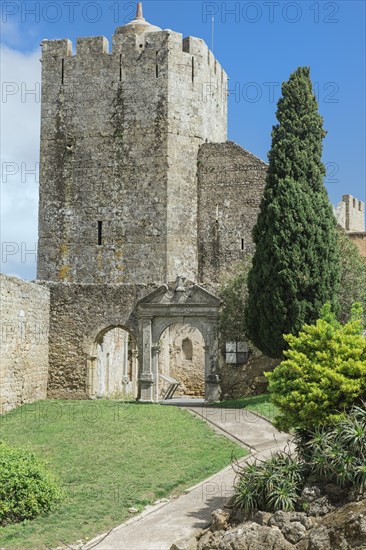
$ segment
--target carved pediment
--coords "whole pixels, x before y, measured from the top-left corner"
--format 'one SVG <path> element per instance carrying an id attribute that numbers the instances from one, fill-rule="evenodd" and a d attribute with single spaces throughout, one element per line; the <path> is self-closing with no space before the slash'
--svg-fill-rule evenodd
<path id="1" fill-rule="evenodd" d="M 141 299 L 138 303 L 138 305 L 156 304 L 167 305 L 172 304 L 170 305 L 213 306 L 220 307 L 221 300 L 203 288 L 198 285 L 188 281 L 188 282 L 182 277 L 178 277 L 174 285 L 163 285 L 153 292 Z"/>

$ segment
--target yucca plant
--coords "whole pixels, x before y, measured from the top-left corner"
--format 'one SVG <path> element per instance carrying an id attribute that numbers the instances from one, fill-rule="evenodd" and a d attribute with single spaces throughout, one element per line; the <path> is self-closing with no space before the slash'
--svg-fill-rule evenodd
<path id="1" fill-rule="evenodd" d="M 295 509 L 295 505 L 299 497 L 299 493 L 295 484 L 288 480 L 287 481 L 280 477 L 279 483 L 274 485 L 270 491 L 267 496 L 267 503 L 266 510 L 271 511 L 283 510 L 284 511 L 291 511 Z"/>
<path id="2" fill-rule="evenodd" d="M 235 491 L 230 504 L 236 509 L 241 509 L 248 513 L 261 509 L 266 511 L 289 510 L 294 510 L 297 501 L 299 497 L 304 484 L 303 465 L 289 454 L 283 453 L 275 453 L 269 460 L 262 462 L 258 461 L 238 471 L 239 480 L 235 487 Z"/>
<path id="3" fill-rule="evenodd" d="M 331 428 L 323 427 L 316 430 L 312 433 L 312 437 L 305 442 L 297 442 L 301 449 L 300 456 L 306 459 L 312 476 L 319 481 L 330 481 L 342 487 L 352 487 L 364 492 L 366 485 L 366 410 L 359 406 L 354 406 L 347 415 L 343 415 Z"/>
<path id="4" fill-rule="evenodd" d="M 355 478 L 354 476 L 356 486 L 359 490 L 362 493 L 366 492 L 366 463 L 364 462 L 365 463 L 356 466 L 355 469 Z"/>
<path id="5" fill-rule="evenodd" d="M 257 461 L 246 467 L 237 467 L 238 478 L 231 504 L 236 509 L 243 509 L 247 514 L 259 510 L 272 512 L 279 510 L 295 510 L 302 490 L 306 482 L 331 482 L 342 488 L 350 489 L 359 494 L 366 492 L 366 408 L 364 404 L 352 407 L 348 414 L 344 414 L 330 427 L 323 426 L 311 432 L 304 429 L 298 429 L 295 433 L 295 454 L 279 453 L 273 455 L 264 462 Z"/>

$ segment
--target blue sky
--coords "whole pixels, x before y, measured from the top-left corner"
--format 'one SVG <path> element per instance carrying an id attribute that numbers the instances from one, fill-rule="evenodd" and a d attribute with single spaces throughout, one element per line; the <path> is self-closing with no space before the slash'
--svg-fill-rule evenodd
<path id="1" fill-rule="evenodd" d="M 331 201 L 336 204 L 343 194 L 350 194 L 365 201 L 365 1 L 292 1 L 274 0 L 230 2 L 144 0 L 143 5 L 145 18 L 160 27 L 203 38 L 212 47 L 212 15 L 214 15 L 214 53 L 229 75 L 229 138 L 265 160 L 270 147 L 272 126 L 275 122 L 276 103 L 280 95 L 280 85 L 300 65 L 311 66 L 311 74 L 319 100 L 319 109 L 324 118 L 324 125 L 328 133 L 324 143 L 323 160 L 328 169 L 326 184 Z M 31 174 L 23 175 L 21 168 L 12 176 L 10 163 L 34 165 L 38 159 L 39 121 L 39 97 L 21 92 L 37 88 L 41 39 L 70 38 L 75 43 L 78 36 L 105 35 L 110 41 L 116 27 L 130 20 L 135 11 L 136 2 L 102 1 L 3 1 L 2 5 L 2 77 L 5 82 L 15 82 L 19 88 L 7 88 L 8 93 L 4 102 L 4 86 L 2 101 L 2 163 L 8 162 L 6 177 L 2 176 L 2 193 L 5 197 L 4 227 L 2 231 L 2 241 L 18 243 L 19 252 L 8 255 L 1 271 L 28 278 L 35 277 L 35 262 L 30 252 L 37 237 L 37 176 L 31 182 Z M 27 243 L 24 253 L 21 242 Z"/>

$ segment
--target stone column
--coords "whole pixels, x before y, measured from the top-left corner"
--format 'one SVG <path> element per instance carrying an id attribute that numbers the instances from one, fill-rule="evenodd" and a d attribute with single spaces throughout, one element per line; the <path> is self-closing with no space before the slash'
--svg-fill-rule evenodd
<path id="1" fill-rule="evenodd" d="M 128 383 L 129 385 L 130 379 L 128 373 L 128 350 L 129 336 L 127 332 L 123 335 L 124 340 L 123 341 L 123 345 L 122 362 L 123 360 L 122 369 L 122 384 L 126 387 Z"/>
<path id="2" fill-rule="evenodd" d="M 154 401 L 159 401 L 159 347 L 156 343 L 152 347 L 152 370 L 155 382 L 154 385 Z"/>
<path id="3" fill-rule="evenodd" d="M 205 351 L 205 402 L 211 403 L 219 400 L 221 395 L 220 379 L 218 365 L 218 358 L 219 348 L 218 341 L 217 318 L 210 322 L 207 337 L 208 342 L 204 349 Z"/>
<path id="4" fill-rule="evenodd" d="M 137 365 L 138 358 L 138 354 L 137 349 L 133 346 L 132 353 L 132 389 L 134 397 L 138 396 L 137 395 L 137 385 L 138 369 L 138 363 Z"/>
<path id="5" fill-rule="evenodd" d="M 95 397 L 97 382 L 97 369 L 96 367 L 97 357 L 89 357 L 87 361 L 87 365 L 86 388 L 86 392 L 88 396 L 92 399 L 96 398 Z"/>
<path id="6" fill-rule="evenodd" d="M 140 401 L 151 402 L 154 400 L 153 390 L 154 380 L 152 369 L 152 339 L 151 335 L 152 329 L 152 318 L 143 318 L 140 324 L 142 336 L 142 370 L 139 381 L 140 381 L 141 393 Z"/>

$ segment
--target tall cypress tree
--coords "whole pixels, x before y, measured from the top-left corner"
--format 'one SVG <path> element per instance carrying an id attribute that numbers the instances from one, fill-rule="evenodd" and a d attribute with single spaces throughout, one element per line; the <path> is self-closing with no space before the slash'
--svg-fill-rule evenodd
<path id="1" fill-rule="evenodd" d="M 262 352 L 272 357 L 281 357 L 285 345 L 283 334 L 298 333 L 304 323 L 313 323 L 319 316 L 320 311 L 325 302 L 329 302 L 336 308 L 336 293 L 338 288 L 340 267 L 335 218 L 324 184 L 325 168 L 321 160 L 322 150 L 322 141 L 326 134 L 323 128 L 323 120 L 318 111 L 318 103 L 313 93 L 309 67 L 299 67 L 282 86 L 282 96 L 279 100 L 277 114 L 278 124 L 273 127 L 272 140 L 266 184 L 259 215 L 253 234 L 256 249 L 248 279 L 248 300 L 245 314 L 248 336 Z"/>

